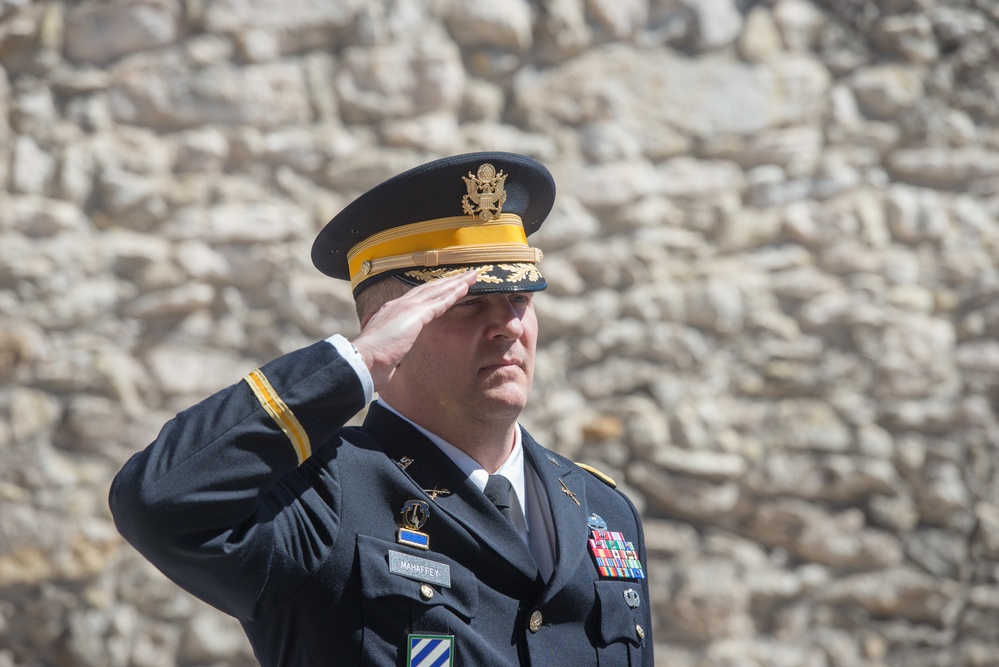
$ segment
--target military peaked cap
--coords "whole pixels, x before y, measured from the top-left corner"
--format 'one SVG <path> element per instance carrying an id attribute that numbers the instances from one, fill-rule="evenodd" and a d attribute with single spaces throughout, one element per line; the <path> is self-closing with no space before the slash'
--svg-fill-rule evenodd
<path id="1" fill-rule="evenodd" d="M 528 246 L 527 237 L 539 229 L 554 204 L 555 182 L 547 168 L 528 156 L 501 152 L 482 152 L 447 157 L 408 170 L 372 188 L 345 207 L 321 230 L 312 247 L 312 261 L 323 274 L 350 281 L 355 296 L 379 279 L 390 276 L 415 285 L 475 269 L 479 279 L 470 291 L 474 293 L 542 290 L 548 285 L 536 265 L 542 258 L 541 250 Z"/>

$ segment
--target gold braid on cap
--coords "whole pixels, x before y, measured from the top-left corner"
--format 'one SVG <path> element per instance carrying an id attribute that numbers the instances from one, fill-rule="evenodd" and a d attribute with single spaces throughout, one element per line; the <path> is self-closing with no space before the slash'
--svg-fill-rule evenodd
<path id="1" fill-rule="evenodd" d="M 351 248 L 347 255 L 352 288 L 356 288 L 360 283 L 383 272 L 403 268 L 432 267 L 461 264 L 477 265 L 494 263 L 533 264 L 541 261 L 543 254 L 539 249 L 529 247 L 522 220 L 519 215 L 501 212 L 507 197 L 505 189 L 506 174 L 485 162 L 474 175 L 470 172 L 462 177 L 467 190 L 461 201 L 462 209 L 466 215 L 441 218 L 418 222 L 387 229 L 373 235 Z"/>

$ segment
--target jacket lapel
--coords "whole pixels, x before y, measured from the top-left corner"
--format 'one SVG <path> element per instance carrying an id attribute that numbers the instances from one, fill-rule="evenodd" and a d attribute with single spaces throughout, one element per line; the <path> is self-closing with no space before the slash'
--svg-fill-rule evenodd
<path id="1" fill-rule="evenodd" d="M 427 531 L 432 531 L 435 517 L 456 522 L 474 536 L 475 545 L 465 544 L 465 549 L 475 551 L 485 547 L 496 554 L 531 581 L 538 577 L 537 567 L 528 548 L 510 523 L 440 448 L 407 422 L 377 403 L 372 403 L 361 430 L 374 437 L 388 457 L 397 463 L 422 493 L 419 497 L 427 499 L 431 504 L 431 519 L 427 526 Z M 435 545 L 431 532 L 431 549 Z"/>
<path id="2" fill-rule="evenodd" d="M 538 474 L 545 489 L 550 506 L 555 535 L 555 563 L 552 578 L 548 581 L 542 603 L 548 602 L 575 576 L 581 560 L 588 554 L 587 543 L 589 532 L 587 521 L 589 514 L 586 501 L 584 477 L 580 469 L 564 458 L 556 456 L 539 445 L 526 431 L 522 429 L 525 458 Z"/>

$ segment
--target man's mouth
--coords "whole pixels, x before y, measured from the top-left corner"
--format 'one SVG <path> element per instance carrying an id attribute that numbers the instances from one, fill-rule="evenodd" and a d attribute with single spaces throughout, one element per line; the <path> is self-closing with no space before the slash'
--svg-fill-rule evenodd
<path id="1" fill-rule="evenodd" d="M 505 368 L 517 367 L 521 367 L 523 363 L 518 359 L 503 359 L 496 362 L 484 365 L 479 370 L 489 372 Z"/>

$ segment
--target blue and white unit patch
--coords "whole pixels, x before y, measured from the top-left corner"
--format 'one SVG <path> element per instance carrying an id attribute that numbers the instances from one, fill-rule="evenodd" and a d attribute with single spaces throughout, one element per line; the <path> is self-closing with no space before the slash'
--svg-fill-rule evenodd
<path id="1" fill-rule="evenodd" d="M 408 640 L 407 667 L 453 667 L 454 661 L 454 635 L 409 635 Z"/>

